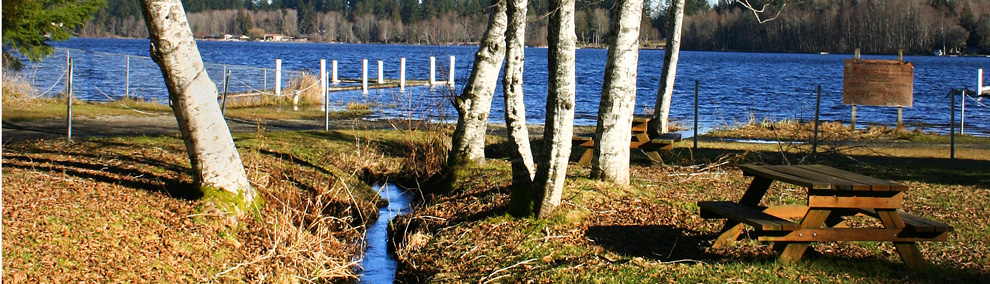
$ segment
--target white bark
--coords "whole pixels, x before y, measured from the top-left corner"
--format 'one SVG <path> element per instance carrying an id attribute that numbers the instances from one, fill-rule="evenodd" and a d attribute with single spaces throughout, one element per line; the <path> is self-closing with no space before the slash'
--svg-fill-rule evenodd
<path id="1" fill-rule="evenodd" d="M 509 138 L 514 149 L 510 154 L 513 172 L 513 186 L 520 189 L 531 188 L 531 183 L 536 171 L 529 139 L 529 133 L 526 124 L 526 115 L 523 86 L 523 70 L 525 59 L 524 48 L 526 21 L 527 0 L 506 0 L 508 4 L 507 13 L 509 22 L 506 32 L 506 49 L 505 72 L 503 80 L 503 92 L 505 104 L 505 117 Z"/>
<path id="2" fill-rule="evenodd" d="M 151 56 L 158 64 L 162 72 L 172 103 L 174 113 L 181 131 L 195 176 L 200 185 L 222 189 L 242 198 L 246 203 L 250 203 L 256 196 L 255 189 L 250 185 L 238 153 L 217 101 L 218 92 L 215 84 L 209 79 L 180 1 L 176 0 L 142 0 L 141 3 L 151 39 Z"/>
<path id="3" fill-rule="evenodd" d="M 595 139 L 594 156 L 592 160 L 592 178 L 599 179 L 621 185 L 627 185 L 629 181 L 629 167 L 631 128 L 635 103 L 639 37 L 643 0 L 621 0 L 615 3 L 618 7 L 617 16 L 612 23 L 613 34 L 609 37 L 609 48 Z"/>
<path id="4" fill-rule="evenodd" d="M 576 83 L 575 72 L 575 45 L 576 41 L 574 17 L 575 0 L 549 0 L 550 15 L 548 31 L 548 92 L 546 118 L 544 133 L 543 156 L 537 166 L 537 172 L 534 183 L 537 196 L 536 215 L 540 218 L 547 218 L 554 209 L 560 205 L 568 162 L 571 153 Z"/>
<path id="5" fill-rule="evenodd" d="M 505 55 L 505 34 L 507 18 L 506 11 L 507 7 L 506 0 L 498 0 L 494 5 L 487 30 L 477 52 L 471 74 L 462 94 L 454 99 L 453 103 L 459 114 L 457 126 L 452 136 L 452 148 L 448 156 L 448 165 L 455 166 L 467 163 L 483 164 L 485 160 L 484 152 L 485 142 L 485 136 L 491 105 L 499 71 Z"/>
<path id="6" fill-rule="evenodd" d="M 670 107 L 676 75 L 678 61 L 682 30 L 685 0 L 673 0 L 669 9 L 668 15 L 675 15 L 667 22 L 667 30 L 670 31 L 665 49 L 665 55 L 663 64 L 660 84 L 658 88 L 656 107 L 656 112 L 653 119 L 658 122 L 656 132 L 661 134 L 669 132 L 669 121 Z"/>

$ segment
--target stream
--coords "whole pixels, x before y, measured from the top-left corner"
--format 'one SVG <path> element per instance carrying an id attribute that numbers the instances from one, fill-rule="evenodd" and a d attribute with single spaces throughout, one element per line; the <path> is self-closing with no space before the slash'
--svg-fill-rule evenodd
<path id="1" fill-rule="evenodd" d="M 388 202 L 388 206 L 380 208 L 378 220 L 368 228 L 365 239 L 366 245 L 366 253 L 360 264 L 360 278 L 359 283 L 393 283 L 397 267 L 397 260 L 388 253 L 388 235 L 387 230 L 390 222 L 395 216 L 410 213 L 411 196 L 392 183 L 387 183 L 383 185 L 375 185 L 380 196 Z"/>

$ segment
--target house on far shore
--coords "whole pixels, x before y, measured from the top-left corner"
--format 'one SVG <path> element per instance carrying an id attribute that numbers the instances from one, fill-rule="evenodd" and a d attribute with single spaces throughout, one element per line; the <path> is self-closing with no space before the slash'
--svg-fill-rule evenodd
<path id="1" fill-rule="evenodd" d="M 285 41 L 286 39 L 284 35 L 280 34 L 265 34 L 263 38 L 263 41 Z"/>
<path id="2" fill-rule="evenodd" d="M 237 38 L 241 41 L 247 41 L 251 39 L 251 38 L 246 35 L 242 35 Z"/>

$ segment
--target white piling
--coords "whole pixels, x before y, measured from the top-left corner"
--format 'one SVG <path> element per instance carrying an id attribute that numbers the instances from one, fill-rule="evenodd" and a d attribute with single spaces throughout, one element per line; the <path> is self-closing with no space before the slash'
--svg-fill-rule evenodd
<path id="1" fill-rule="evenodd" d="M 338 74 L 337 69 L 338 71 L 337 64 L 337 60 L 332 60 L 332 76 L 331 80 L 332 84 L 336 85 L 339 84 Z"/>
<path id="2" fill-rule="evenodd" d="M 435 57 L 431 56 L 430 59 L 430 66 L 429 83 L 431 86 L 436 84 L 435 77 L 435 61 L 436 61 Z"/>
<path id="3" fill-rule="evenodd" d="M 377 61 L 378 65 L 378 84 L 384 84 L 383 71 L 383 62 L 384 61 L 381 60 Z"/>
<path id="4" fill-rule="evenodd" d="M 363 58 L 362 63 L 362 71 L 363 69 L 362 76 L 362 94 L 368 94 L 368 60 Z"/>
<path id="5" fill-rule="evenodd" d="M 455 70 L 455 56 L 451 55 L 453 56 L 450 56 L 450 62 L 448 78 L 448 86 L 453 87 L 455 83 L 454 78 L 455 78 L 454 74 Z"/>
<path id="6" fill-rule="evenodd" d="M 281 59 L 276 59 L 275 81 L 275 92 L 276 96 L 281 96 Z"/>
<path id="7" fill-rule="evenodd" d="M 406 60 L 404 57 L 400 59 L 400 82 L 399 86 L 400 88 L 400 92 L 404 92 L 405 86 L 405 74 Z"/>

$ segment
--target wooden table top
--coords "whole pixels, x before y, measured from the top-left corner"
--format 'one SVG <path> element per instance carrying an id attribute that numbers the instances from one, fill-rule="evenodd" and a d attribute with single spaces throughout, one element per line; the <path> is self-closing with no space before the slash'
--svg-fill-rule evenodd
<path id="1" fill-rule="evenodd" d="M 800 165 L 794 166 L 772 165 L 741 165 L 740 167 L 743 171 L 745 176 L 755 176 L 784 182 L 804 187 L 813 190 L 871 191 L 906 191 L 909 187 L 889 181 L 866 176 L 821 165 Z"/>

